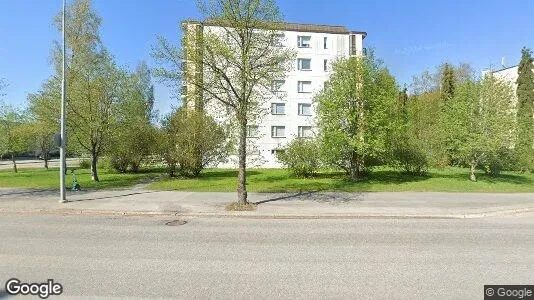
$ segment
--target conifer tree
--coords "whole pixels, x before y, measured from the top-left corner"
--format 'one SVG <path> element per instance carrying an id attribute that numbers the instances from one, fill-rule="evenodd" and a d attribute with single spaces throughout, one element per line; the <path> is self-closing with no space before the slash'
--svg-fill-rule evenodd
<path id="1" fill-rule="evenodd" d="M 517 96 L 518 100 L 517 105 L 517 123 L 518 125 L 516 147 L 516 153 L 517 153 L 521 171 L 523 171 L 534 168 L 534 152 L 533 148 L 534 136 L 534 121 L 533 117 L 534 113 L 534 69 L 532 51 L 527 48 L 522 48 L 522 58 L 518 69 L 517 90 Z"/>

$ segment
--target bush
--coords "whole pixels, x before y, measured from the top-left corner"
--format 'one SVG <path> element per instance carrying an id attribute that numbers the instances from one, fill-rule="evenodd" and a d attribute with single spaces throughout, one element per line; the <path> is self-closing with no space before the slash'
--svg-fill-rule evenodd
<path id="1" fill-rule="evenodd" d="M 82 169 L 90 169 L 91 167 L 91 161 L 88 159 L 82 159 L 79 164 L 79 168 Z"/>
<path id="2" fill-rule="evenodd" d="M 310 177 L 315 175 L 320 165 L 320 152 L 316 142 L 314 139 L 298 138 L 289 143 L 285 151 L 278 152 L 277 157 L 292 174 L 298 177 Z"/>
<path id="3" fill-rule="evenodd" d="M 496 153 L 490 153 L 482 160 L 480 164 L 485 173 L 493 176 L 497 176 L 504 170 L 518 170 L 518 160 L 516 155 L 514 151 L 509 149 L 502 149 Z"/>
<path id="4" fill-rule="evenodd" d="M 128 157 L 122 156 L 123 157 L 118 156 L 114 156 L 110 158 L 110 163 L 112 168 L 116 171 L 120 173 L 126 173 L 130 164 L 130 160 Z"/>
<path id="5" fill-rule="evenodd" d="M 158 150 L 159 154 L 163 157 L 167 165 L 170 176 L 174 176 L 175 171 L 183 176 L 190 177 L 198 177 L 204 168 L 208 166 L 213 166 L 220 162 L 225 160 L 228 154 L 230 145 L 227 141 L 225 130 L 211 117 L 202 112 L 197 111 L 185 108 L 181 108 L 174 112 L 164 121 L 164 125 L 159 134 Z"/>
<path id="6" fill-rule="evenodd" d="M 409 145 L 408 143 L 402 143 L 394 147 L 392 155 L 393 155 L 393 167 L 397 169 L 401 170 L 406 173 L 414 175 L 424 175 L 428 170 L 429 162 L 427 158 L 425 153 L 413 145 Z"/>
<path id="7" fill-rule="evenodd" d="M 111 172 L 112 171 L 116 171 L 114 167 L 113 168 L 112 159 L 109 157 L 103 157 L 99 159 L 98 163 L 98 167 L 99 169 L 103 169 Z"/>

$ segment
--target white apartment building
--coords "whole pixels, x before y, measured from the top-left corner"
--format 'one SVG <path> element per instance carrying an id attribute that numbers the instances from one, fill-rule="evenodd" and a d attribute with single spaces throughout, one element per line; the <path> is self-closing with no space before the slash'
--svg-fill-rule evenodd
<path id="1" fill-rule="evenodd" d="M 276 157 L 277 151 L 281 151 L 293 138 L 301 138 L 312 137 L 316 134 L 315 117 L 315 110 L 312 101 L 317 92 L 321 90 L 330 75 L 332 62 L 339 58 L 363 55 L 363 43 L 366 33 L 361 31 L 350 31 L 343 26 L 334 26 L 287 23 L 282 23 L 280 30 L 280 45 L 294 50 L 297 54 L 293 65 L 293 69 L 287 73 L 285 77 L 273 82 L 271 87 L 277 96 L 270 92 L 265 95 L 265 113 L 256 123 L 248 125 L 249 166 L 268 168 L 281 166 Z M 219 27 L 215 25 L 194 21 L 184 21 L 182 27 L 187 31 L 200 35 L 208 27 Z M 234 167 L 238 164 L 236 157 L 231 157 L 229 162 L 218 167 Z M 206 108 L 206 112 L 210 113 L 210 109 Z"/>
<path id="2" fill-rule="evenodd" d="M 484 76 L 488 74 L 490 74 L 496 78 L 508 83 L 513 87 L 514 93 L 514 105 L 517 105 L 517 93 L 516 95 L 517 87 L 517 80 L 519 76 L 518 72 L 519 66 L 520 65 L 516 65 L 514 66 L 508 67 L 493 71 L 494 70 L 486 70 L 482 72 L 482 76 Z M 534 68 L 534 63 L 533 65 L 533 70 Z"/>

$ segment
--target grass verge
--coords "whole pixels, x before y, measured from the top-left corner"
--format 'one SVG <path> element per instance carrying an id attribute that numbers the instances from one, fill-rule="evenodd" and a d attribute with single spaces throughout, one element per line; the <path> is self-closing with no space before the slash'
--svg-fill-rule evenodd
<path id="1" fill-rule="evenodd" d="M 455 168 L 433 169 L 425 176 L 416 176 L 404 174 L 388 168 L 377 168 L 369 175 L 356 182 L 348 181 L 342 172 L 321 172 L 314 178 L 296 178 L 290 175 L 285 169 L 252 169 L 247 172 L 247 187 L 249 192 L 289 192 L 322 191 L 362 192 L 369 191 L 408 191 L 431 192 L 492 192 L 497 193 L 534 192 L 534 174 L 520 174 L 512 172 L 503 172 L 500 176 L 492 177 L 481 172 L 477 173 L 478 181 L 473 183 L 469 179 L 469 169 Z M 208 169 L 198 178 L 193 179 L 181 178 L 170 178 L 166 177 L 151 184 L 149 188 L 157 190 L 166 190 L 216 192 L 236 192 L 237 170 Z"/>
<path id="2" fill-rule="evenodd" d="M 58 188 L 59 182 L 59 169 L 55 168 L 47 169 L 19 169 L 19 173 L 15 173 L 11 170 L 0 170 L 0 187 L 19 188 Z M 75 171 L 78 182 L 82 189 L 103 189 L 124 188 L 132 186 L 147 180 L 152 179 L 159 175 L 157 170 L 149 172 L 134 174 L 121 174 L 112 172 L 105 170 L 99 170 L 99 182 L 95 182 L 91 180 L 90 170 L 80 169 Z M 70 170 L 66 177 L 66 184 L 68 190 L 72 185 L 72 176 Z"/>

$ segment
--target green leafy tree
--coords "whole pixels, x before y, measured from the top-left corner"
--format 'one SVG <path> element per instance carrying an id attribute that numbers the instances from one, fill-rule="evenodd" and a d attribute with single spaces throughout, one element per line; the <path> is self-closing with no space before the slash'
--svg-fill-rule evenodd
<path id="1" fill-rule="evenodd" d="M 53 141 L 55 134 L 59 132 L 59 102 L 58 100 L 60 96 L 59 92 L 54 84 L 54 78 L 52 78 L 43 84 L 42 90 L 28 95 L 28 101 L 29 111 L 31 118 L 31 125 L 28 129 L 33 137 L 32 147 L 40 156 L 43 160 L 45 169 L 48 169 L 48 163 L 52 151 L 57 148 Z"/>
<path id="2" fill-rule="evenodd" d="M 155 58 L 167 66 L 156 70 L 156 74 L 176 84 L 177 80 L 185 80 L 187 90 L 186 105 L 201 108 L 206 104 L 219 116 L 224 115 L 234 124 L 238 139 L 238 176 L 237 193 L 238 203 L 247 204 L 246 178 L 247 156 L 247 125 L 263 113 L 262 104 L 269 100 L 264 95 L 270 91 L 272 81 L 281 77 L 290 69 L 290 64 L 294 57 L 294 53 L 286 48 L 277 46 L 273 41 L 281 20 L 279 10 L 274 0 L 205 0 L 196 2 L 206 20 L 200 24 L 192 24 L 192 28 L 198 25 L 212 25 L 221 26 L 219 30 L 213 30 L 206 26 L 202 31 L 188 31 L 184 33 L 185 44 L 182 52 L 162 38 L 154 53 Z"/>
<path id="3" fill-rule="evenodd" d="M 18 155 L 28 151 L 29 147 L 29 141 L 27 131 L 27 121 L 25 114 L 12 106 L 0 103 L 0 132 L 2 133 L 0 136 L 0 156 L 8 156 L 12 159 L 14 173 L 18 172 L 16 160 L 17 156 Z"/>
<path id="4" fill-rule="evenodd" d="M 447 133 L 447 121 L 443 118 L 446 114 L 448 100 L 453 99 L 460 86 L 474 81 L 474 73 L 471 67 L 467 64 L 460 64 L 456 66 L 446 63 L 441 65 L 434 72 L 426 71 L 419 76 L 414 77 L 412 85 L 413 94 L 412 99 L 409 105 L 409 127 L 411 132 L 411 136 L 417 137 L 421 142 L 414 140 L 416 149 L 421 149 L 425 154 L 430 165 L 438 167 L 443 167 L 451 165 L 458 165 L 461 163 L 452 157 L 459 157 L 458 150 L 459 144 L 457 140 L 451 140 Z"/>
<path id="5" fill-rule="evenodd" d="M 138 172 L 141 164 L 144 159 L 155 151 L 156 137 L 157 128 L 151 123 L 154 117 L 153 106 L 154 98 L 153 87 L 150 78 L 150 71 L 145 63 L 140 63 L 135 73 L 129 75 L 121 88 L 122 93 L 119 101 L 116 115 L 117 123 L 114 129 L 113 138 L 110 146 L 107 150 L 111 157 L 111 163 L 114 168 L 121 172 L 125 172 L 129 169 L 133 172 Z"/>
<path id="6" fill-rule="evenodd" d="M 414 97 L 409 98 L 406 87 L 399 95 L 399 103 L 397 104 L 396 111 L 391 121 L 393 129 L 393 133 L 389 136 L 390 164 L 395 168 L 410 174 L 421 175 L 427 172 L 429 164 L 427 155 L 424 151 L 424 144 L 418 135 L 421 128 L 418 128 L 419 125 L 413 117 L 417 115 L 415 113 Z"/>
<path id="7" fill-rule="evenodd" d="M 67 54 L 66 61 L 67 67 L 66 71 L 67 87 L 66 99 L 67 103 L 67 138 L 69 151 L 88 153 L 91 157 L 92 180 L 99 181 L 97 168 L 98 160 L 109 147 L 116 124 L 117 104 L 120 98 L 127 74 L 116 66 L 111 56 L 102 45 L 99 34 L 99 30 L 102 20 L 93 9 L 90 0 L 74 0 L 68 5 L 66 13 L 66 42 Z M 56 43 L 53 53 L 53 62 L 55 69 L 55 74 L 45 82 L 38 93 L 29 98 L 31 109 L 39 120 L 48 120 L 47 122 L 59 124 L 58 120 L 60 108 L 59 103 L 61 87 L 62 55 L 60 44 Z M 59 31 L 62 27 L 61 13 L 54 20 Z"/>
<path id="8" fill-rule="evenodd" d="M 518 126 L 516 146 L 515 147 L 520 165 L 520 169 L 523 171 L 530 169 L 534 169 L 534 92 L 534 77 L 532 51 L 526 48 L 522 48 L 522 58 L 518 69 L 517 90 L 517 122 Z"/>
<path id="9" fill-rule="evenodd" d="M 372 54 L 365 57 L 351 57 L 334 63 L 333 72 L 327 85 L 314 99 L 317 105 L 317 112 L 320 142 L 328 164 L 343 169 L 352 180 L 357 180 L 366 167 L 370 167 L 374 161 L 383 159 L 387 153 L 388 137 L 392 129 L 391 120 L 395 109 L 399 92 L 394 79 L 387 70 L 381 66 Z"/>
<path id="10" fill-rule="evenodd" d="M 513 90 L 511 86 L 491 76 L 488 76 L 479 81 L 465 84 L 459 87 L 453 101 L 449 102 L 446 116 L 448 133 L 450 138 L 459 142 L 458 158 L 470 166 L 470 180 L 476 181 L 476 168 L 484 164 L 486 160 L 495 158 L 504 150 L 510 148 L 513 144 L 513 135 L 514 121 L 512 112 L 513 104 Z"/>

